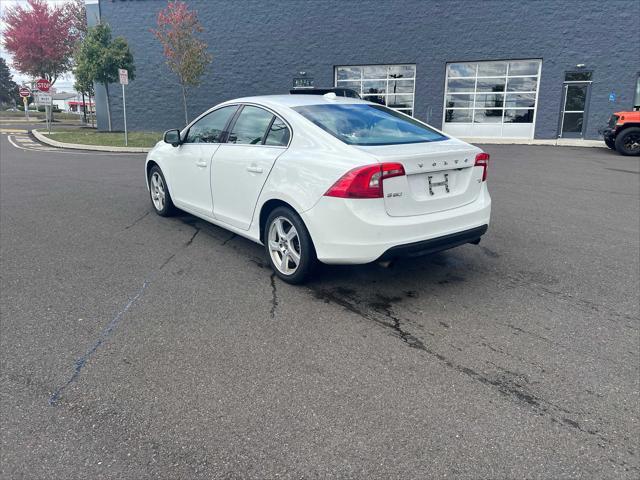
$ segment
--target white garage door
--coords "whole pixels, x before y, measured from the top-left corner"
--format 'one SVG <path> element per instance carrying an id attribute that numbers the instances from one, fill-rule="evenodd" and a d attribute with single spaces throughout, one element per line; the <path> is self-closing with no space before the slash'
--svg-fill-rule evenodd
<path id="1" fill-rule="evenodd" d="M 443 131 L 459 137 L 482 137 L 533 138 L 534 133 L 538 91 L 541 65 L 541 60 L 528 60 L 496 61 L 457 63 L 447 63 L 443 124 Z"/>

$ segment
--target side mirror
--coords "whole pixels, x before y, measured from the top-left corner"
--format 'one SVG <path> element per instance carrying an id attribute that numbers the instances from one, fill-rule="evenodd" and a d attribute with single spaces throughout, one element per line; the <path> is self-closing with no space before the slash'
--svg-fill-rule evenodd
<path id="1" fill-rule="evenodd" d="M 167 130 L 164 134 L 164 135 L 163 139 L 165 143 L 168 143 L 175 147 L 179 146 L 182 142 L 180 136 L 180 131 L 177 129 L 170 129 L 172 130 Z"/>

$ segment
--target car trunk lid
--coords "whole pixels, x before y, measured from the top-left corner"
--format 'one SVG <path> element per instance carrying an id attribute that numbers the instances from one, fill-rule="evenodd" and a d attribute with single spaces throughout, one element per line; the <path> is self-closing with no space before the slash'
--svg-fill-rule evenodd
<path id="1" fill-rule="evenodd" d="M 407 175 L 386 179 L 383 183 L 385 209 L 388 215 L 397 217 L 427 214 L 460 207 L 474 201 L 481 193 L 482 168 L 474 168 L 476 154 L 480 152 L 478 148 L 455 139 L 450 139 L 445 141 L 399 145 L 371 146 L 357 147 L 375 157 L 380 162 L 396 162 L 402 164 Z"/>

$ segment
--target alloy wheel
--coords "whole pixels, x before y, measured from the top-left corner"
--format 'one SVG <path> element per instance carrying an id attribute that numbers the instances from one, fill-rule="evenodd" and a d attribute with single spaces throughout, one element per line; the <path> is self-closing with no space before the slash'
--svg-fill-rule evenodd
<path id="1" fill-rule="evenodd" d="M 165 204 L 165 188 L 163 180 L 160 174 L 157 171 L 152 174 L 150 184 L 150 188 L 152 201 L 156 210 L 161 212 L 164 208 Z"/>
<path id="2" fill-rule="evenodd" d="M 295 273 L 299 266 L 302 252 L 299 235 L 293 224 L 286 217 L 276 217 L 272 222 L 269 228 L 268 237 L 268 246 L 272 261 L 278 271 L 285 275 L 291 275 Z"/>
<path id="3" fill-rule="evenodd" d="M 629 133 L 624 139 L 624 147 L 628 152 L 633 153 L 640 151 L 640 133 Z"/>

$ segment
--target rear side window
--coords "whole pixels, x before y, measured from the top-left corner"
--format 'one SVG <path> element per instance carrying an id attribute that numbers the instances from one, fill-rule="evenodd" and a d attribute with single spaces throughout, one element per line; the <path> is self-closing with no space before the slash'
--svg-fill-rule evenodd
<path id="1" fill-rule="evenodd" d="M 263 138 L 274 116 L 269 112 L 260 108 L 252 106 L 244 106 L 231 130 L 227 143 L 237 144 L 260 145 Z"/>
<path id="2" fill-rule="evenodd" d="M 287 146 L 289 141 L 290 135 L 289 129 L 285 123 L 280 119 L 276 117 L 269 131 L 265 140 L 265 145 L 280 146 Z"/>
<path id="3" fill-rule="evenodd" d="M 228 121 L 238 108 L 237 106 L 228 106 L 216 110 L 203 117 L 191 126 L 184 143 L 220 143 L 224 129 Z"/>
<path id="4" fill-rule="evenodd" d="M 321 128 L 337 138 L 347 144 L 364 146 L 387 145 L 440 141 L 448 139 L 447 137 L 409 117 L 383 106 L 368 104 L 319 104 L 295 107 L 294 110 Z"/>

